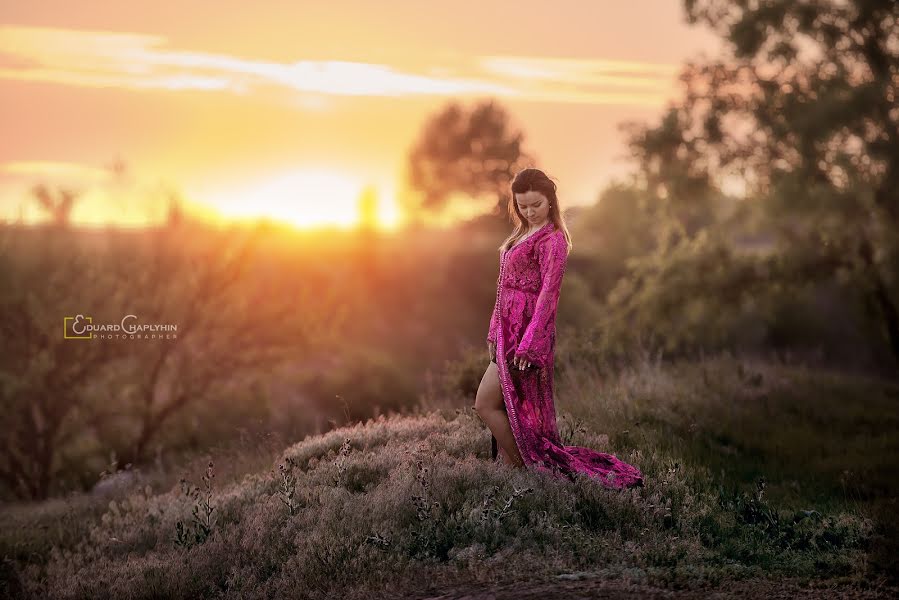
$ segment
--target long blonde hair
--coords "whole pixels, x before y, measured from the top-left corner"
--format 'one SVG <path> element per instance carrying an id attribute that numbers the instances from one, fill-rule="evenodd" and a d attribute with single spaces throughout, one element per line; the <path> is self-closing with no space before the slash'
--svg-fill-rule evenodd
<path id="1" fill-rule="evenodd" d="M 535 168 L 525 168 L 518 172 L 511 183 L 511 192 L 507 207 L 509 215 L 515 226 L 514 230 L 503 242 L 499 247 L 500 252 L 506 251 L 527 235 L 528 224 L 526 219 L 520 212 L 515 198 L 515 194 L 537 191 L 544 195 L 549 202 L 549 212 L 548 219 L 554 223 L 555 229 L 563 231 L 566 240 L 569 254 L 572 247 L 571 237 L 567 227 L 562 217 L 556 192 L 557 188 L 555 182 L 539 169 Z"/>

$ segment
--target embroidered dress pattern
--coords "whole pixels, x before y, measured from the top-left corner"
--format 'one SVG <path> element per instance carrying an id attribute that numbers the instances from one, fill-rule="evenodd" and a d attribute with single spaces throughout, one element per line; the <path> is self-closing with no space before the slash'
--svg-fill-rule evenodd
<path id="1" fill-rule="evenodd" d="M 643 476 L 638 468 L 620 460 L 613 455 L 588 448 L 563 445 L 557 426 L 554 399 L 554 382 L 555 320 L 562 280 L 567 263 L 567 244 L 563 231 L 557 230 L 552 222 L 548 222 L 529 237 L 500 254 L 500 265 L 495 306 L 490 321 L 487 340 L 495 343 L 496 361 L 504 403 L 515 442 L 526 466 L 561 478 L 572 478 L 580 472 L 610 488 L 643 486 Z M 533 367 L 521 370 L 510 362 L 517 356 L 531 362 Z"/>

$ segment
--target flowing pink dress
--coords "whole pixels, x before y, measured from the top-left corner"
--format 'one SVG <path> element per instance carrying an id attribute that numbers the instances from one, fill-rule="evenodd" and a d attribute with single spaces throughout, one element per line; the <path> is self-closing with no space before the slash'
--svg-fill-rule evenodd
<path id="1" fill-rule="evenodd" d="M 583 473 L 608 487 L 619 488 L 643 485 L 643 476 L 639 468 L 617 459 L 614 455 L 583 447 L 563 445 L 556 423 L 553 376 L 555 341 L 555 317 L 568 251 L 565 233 L 550 221 L 524 241 L 501 253 L 496 302 L 490 323 L 487 339 L 496 343 L 496 358 L 504 403 L 518 450 L 527 467 L 570 479 L 577 473 Z M 533 368 L 520 370 L 510 362 L 516 356 L 532 362 Z"/>

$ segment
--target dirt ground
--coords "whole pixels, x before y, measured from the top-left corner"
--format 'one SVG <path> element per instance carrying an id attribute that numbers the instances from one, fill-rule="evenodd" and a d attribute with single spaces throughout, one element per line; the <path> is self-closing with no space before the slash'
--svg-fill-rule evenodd
<path id="1" fill-rule="evenodd" d="M 899 598 L 899 588 L 893 587 L 865 591 L 836 586 L 826 587 L 811 587 L 788 581 L 752 580 L 729 583 L 719 588 L 707 588 L 688 590 L 672 590 L 614 580 L 595 578 L 574 578 L 540 583 L 528 582 L 490 586 L 478 585 L 464 586 L 425 593 L 413 597 L 419 600 L 531 600 L 632 599 L 669 599 L 685 600 L 689 599 L 720 600 L 736 598 L 762 598 L 774 600 L 851 599 Z"/>

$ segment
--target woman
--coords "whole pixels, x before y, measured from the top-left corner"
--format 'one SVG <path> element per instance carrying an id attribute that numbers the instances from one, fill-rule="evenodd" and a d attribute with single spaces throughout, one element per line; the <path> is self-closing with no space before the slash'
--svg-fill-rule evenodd
<path id="1" fill-rule="evenodd" d="M 556 310 L 564 271 L 571 246 L 569 234 L 561 216 L 554 182 L 538 169 L 530 168 L 519 172 L 512 183 L 509 211 L 516 223 L 515 231 L 500 246 L 500 265 L 496 301 L 488 332 L 488 347 L 491 359 L 477 392 L 475 410 L 492 432 L 493 458 L 499 453 L 506 464 L 532 468 L 571 478 L 577 473 L 583 473 L 611 488 L 643 486 L 643 476 L 639 469 L 608 454 L 587 448 L 563 445 L 556 423 L 553 387 Z"/>

